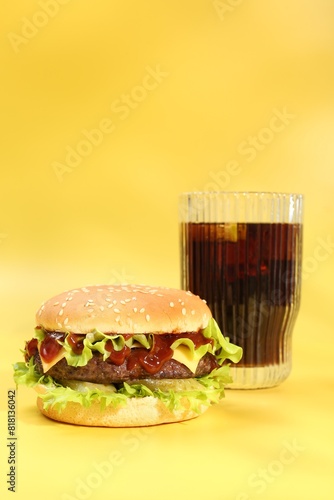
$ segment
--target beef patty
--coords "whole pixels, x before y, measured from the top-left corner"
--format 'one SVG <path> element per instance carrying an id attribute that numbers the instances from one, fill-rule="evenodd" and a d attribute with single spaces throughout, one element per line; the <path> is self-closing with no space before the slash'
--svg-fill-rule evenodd
<path id="1" fill-rule="evenodd" d="M 95 351 L 93 356 L 85 366 L 75 367 L 68 365 L 65 358 L 62 359 L 47 371 L 45 375 L 50 375 L 55 381 L 59 382 L 71 380 L 78 380 L 102 384 L 120 383 L 128 380 L 149 378 L 152 379 L 177 379 L 198 377 L 206 375 L 219 366 L 215 358 L 212 354 L 208 353 L 203 356 L 199 362 L 195 374 L 183 364 L 173 359 L 167 360 L 156 374 L 150 374 L 138 364 L 137 364 L 129 370 L 126 361 L 120 365 L 113 364 L 103 360 L 103 355 Z M 38 351 L 34 355 L 35 366 L 38 373 L 43 374 L 43 368 Z"/>

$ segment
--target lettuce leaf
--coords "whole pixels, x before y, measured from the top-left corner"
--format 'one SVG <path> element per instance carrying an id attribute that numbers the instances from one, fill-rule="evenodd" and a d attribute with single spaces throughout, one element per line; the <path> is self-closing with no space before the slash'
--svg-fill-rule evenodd
<path id="1" fill-rule="evenodd" d="M 243 353 L 242 348 L 234 344 L 230 343 L 229 339 L 224 337 L 216 321 L 212 318 L 211 318 L 206 328 L 202 330 L 204 337 L 213 340 L 213 345 L 209 343 L 202 345 L 196 349 L 194 344 L 190 338 L 181 338 L 175 341 L 170 347 L 174 350 L 181 345 L 187 346 L 191 352 L 192 356 L 192 359 L 199 360 L 208 352 L 215 355 L 220 365 L 222 365 L 225 360 L 228 359 L 235 363 L 239 362 Z"/>
<path id="2" fill-rule="evenodd" d="M 228 359 L 235 363 L 239 362 L 242 356 L 243 352 L 242 348 L 230 342 L 228 338 L 223 335 L 216 321 L 212 318 L 211 318 L 206 328 L 202 331 L 203 335 L 207 338 L 212 338 L 215 343 L 215 355 L 218 361 L 221 366 L 225 360 Z"/>
<path id="3" fill-rule="evenodd" d="M 34 338 L 39 339 L 37 340 L 41 341 L 43 340 L 45 336 L 45 332 L 42 328 L 38 327 L 38 329 L 36 326 L 35 330 L 35 334 Z"/>
<path id="4" fill-rule="evenodd" d="M 68 365 L 76 367 L 81 366 L 85 366 L 88 362 L 93 356 L 92 350 L 89 346 L 89 341 L 86 336 L 83 341 L 84 347 L 80 355 L 73 352 L 72 348 L 68 342 L 68 337 L 66 337 L 65 342 L 60 342 L 66 350 L 65 357 Z"/>
<path id="5" fill-rule="evenodd" d="M 136 334 L 126 339 L 120 334 L 106 334 L 96 329 L 88 333 L 83 340 L 84 347 L 81 354 L 75 354 L 72 349 L 67 336 L 64 342 L 59 342 L 65 349 L 65 357 L 68 365 L 75 367 L 81 366 L 85 366 L 93 356 L 93 350 L 102 353 L 104 362 L 109 357 L 110 353 L 106 348 L 106 344 L 109 340 L 116 351 L 120 351 L 126 346 L 130 348 L 137 346 L 149 349 L 153 348 L 154 338 L 154 334 Z M 227 358 L 236 363 L 242 358 L 242 348 L 229 342 L 229 339 L 224 337 L 219 328 L 215 320 L 211 318 L 206 328 L 202 332 L 205 337 L 209 339 L 213 339 L 213 346 L 209 343 L 201 346 L 196 349 L 195 345 L 190 338 L 181 338 L 176 340 L 170 347 L 174 350 L 181 345 L 186 346 L 191 351 L 192 359 L 199 360 L 208 352 L 215 355 L 221 366 Z M 35 339 L 42 341 L 46 333 L 41 329 L 36 329 Z"/>
<path id="6" fill-rule="evenodd" d="M 189 338 L 181 338 L 177 340 L 170 346 L 173 350 L 177 349 L 180 345 L 183 345 L 190 349 L 192 359 L 197 360 L 201 359 L 207 352 L 213 352 L 214 350 L 212 345 L 210 343 L 202 345 L 196 349 L 194 344 L 192 340 Z"/>
<path id="7" fill-rule="evenodd" d="M 222 334 L 215 320 L 212 318 L 207 326 L 202 332 L 205 337 L 214 341 L 196 348 L 191 338 L 179 338 L 171 346 L 174 350 L 181 345 L 185 345 L 190 351 L 193 359 L 198 360 L 208 352 L 214 354 L 221 366 L 205 376 L 189 379 L 198 382 L 196 386 L 179 385 L 179 381 L 168 380 L 168 384 L 149 383 L 145 384 L 145 380 L 122 384 L 105 386 L 98 384 L 72 383 L 65 387 L 53 380 L 51 376 L 40 374 L 36 371 L 32 357 L 27 363 L 19 362 L 14 365 L 14 379 L 17 384 L 22 384 L 32 387 L 39 385 L 43 388 L 43 393 L 38 395 L 43 401 L 45 409 L 53 405 L 58 411 L 65 407 L 68 402 L 75 402 L 87 407 L 95 402 L 99 402 L 102 409 L 109 405 L 116 407 L 120 405 L 125 405 L 128 398 L 139 398 L 150 396 L 160 399 L 171 410 L 187 408 L 200 412 L 201 405 L 209 405 L 219 402 L 224 396 L 224 386 L 232 381 L 229 372 L 229 365 L 223 363 L 228 359 L 236 363 L 242 358 L 242 348 L 231 343 Z M 111 335 L 95 330 L 86 335 L 83 340 L 84 348 L 80 355 L 75 354 L 72 350 L 67 338 L 61 343 L 64 347 L 66 352 L 65 357 L 69 366 L 84 366 L 93 357 L 93 350 L 102 353 L 104 361 L 109 356 L 110 352 L 106 350 L 106 342 L 111 341 L 115 350 L 122 350 L 125 345 L 131 348 L 138 345 L 149 349 L 153 346 L 154 336 L 141 334 L 133 335 L 127 339 L 119 334 Z M 39 329 L 36 334 L 36 339 L 43 340 L 45 333 Z"/>
<path id="8" fill-rule="evenodd" d="M 47 378 L 45 375 L 41 375 L 36 372 L 35 367 L 33 361 L 33 357 L 27 362 L 18 362 L 13 365 L 14 371 L 14 380 L 17 385 L 21 384 L 25 385 L 29 387 L 33 387 L 38 384 L 41 379 L 45 380 Z"/>
<path id="9" fill-rule="evenodd" d="M 208 375 L 203 377 L 192 379 L 198 382 L 198 388 L 187 390 L 174 390 L 172 380 L 169 388 L 162 390 L 158 387 L 153 389 L 142 383 L 129 384 L 125 382 L 115 390 L 110 390 L 110 386 L 104 387 L 100 384 L 86 384 L 78 384 L 75 389 L 69 386 L 65 387 L 57 383 L 49 376 L 37 374 L 32 359 L 27 363 L 21 362 L 14 364 L 14 379 L 17 385 L 24 384 L 30 387 L 43 386 L 43 393 L 38 395 L 43 401 L 45 409 L 53 407 L 60 412 L 68 402 L 78 403 L 87 408 L 96 402 L 100 402 L 101 411 L 109 405 L 116 407 L 125 405 L 128 398 L 139 398 L 150 396 L 157 398 L 163 402 L 170 410 L 190 408 L 199 413 L 201 405 L 209 405 L 219 402 L 224 396 L 224 384 L 231 382 L 228 365 L 218 368 Z"/>
<path id="10" fill-rule="evenodd" d="M 74 353 L 68 341 L 68 336 L 66 336 L 64 342 L 58 341 L 65 349 L 65 358 L 68 364 L 69 365 L 74 367 L 85 366 L 93 356 L 93 350 L 102 353 L 104 362 L 109 357 L 110 353 L 106 348 L 106 342 L 111 341 L 115 350 L 119 351 L 123 349 L 125 345 L 131 348 L 133 345 L 139 345 L 149 350 L 153 345 L 153 335 L 137 334 L 133 335 L 127 340 L 120 334 L 106 334 L 96 329 L 86 334 L 83 340 L 83 351 L 79 354 Z M 41 329 L 35 329 L 35 337 L 41 342 L 47 333 Z"/>

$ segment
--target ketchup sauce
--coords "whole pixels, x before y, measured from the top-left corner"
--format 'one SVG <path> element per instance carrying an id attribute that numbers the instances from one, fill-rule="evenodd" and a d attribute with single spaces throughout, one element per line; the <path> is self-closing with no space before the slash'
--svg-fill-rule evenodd
<path id="1" fill-rule="evenodd" d="M 196 348 L 208 343 L 213 343 L 213 339 L 206 339 L 199 331 L 198 333 L 182 334 L 175 334 L 155 335 L 153 345 L 151 349 L 139 348 L 132 349 L 131 354 L 127 362 L 127 368 L 131 371 L 138 364 L 148 373 L 152 375 L 156 373 L 162 368 L 166 361 L 170 360 L 173 356 L 173 350 L 170 346 L 177 340 L 181 338 L 188 338 L 192 340 Z"/>
<path id="2" fill-rule="evenodd" d="M 125 346 L 120 350 L 118 351 L 114 349 L 113 344 L 111 340 L 108 340 L 105 347 L 108 352 L 110 352 L 110 354 L 106 361 L 117 365 L 119 366 L 123 364 L 125 360 L 129 357 L 131 353 L 131 349 L 129 347 Z"/>
<path id="3" fill-rule="evenodd" d="M 131 354 L 131 356 L 128 360 L 127 365 L 128 370 L 132 370 L 135 366 L 139 364 L 147 373 L 154 374 L 158 372 L 161 368 L 165 362 L 172 358 L 173 354 L 173 350 L 170 347 L 170 342 L 165 342 L 158 336 L 154 336 L 154 342 L 152 348 L 148 350 L 144 348 L 135 348 Z"/>
<path id="4" fill-rule="evenodd" d="M 36 354 L 37 351 L 38 341 L 36 338 L 34 338 L 25 343 L 25 360 L 27 361 Z"/>
<path id="5" fill-rule="evenodd" d="M 212 346 L 214 341 L 205 337 L 199 332 L 196 333 L 169 334 L 157 335 L 153 335 L 153 344 L 151 348 L 147 349 L 143 347 L 136 347 L 132 349 L 125 345 L 121 350 L 115 350 L 111 340 L 107 340 L 105 347 L 106 351 L 110 353 L 106 361 L 119 366 L 126 362 L 128 371 L 139 365 L 149 374 L 155 374 L 162 368 L 165 363 L 173 357 L 173 350 L 171 346 L 177 339 L 190 339 L 194 344 L 196 349 L 202 345 L 210 343 Z M 46 332 L 45 338 L 41 342 L 39 350 L 40 355 L 45 362 L 51 362 L 58 354 L 62 348 L 61 343 L 65 341 L 66 334 L 61 332 Z M 83 342 L 86 335 L 71 333 L 67 335 L 67 340 L 73 352 L 78 355 L 82 353 L 84 346 Z M 28 359 L 37 353 L 38 340 L 35 338 L 26 343 L 26 355 Z M 133 335 L 124 333 L 123 337 L 126 341 Z"/>
<path id="6" fill-rule="evenodd" d="M 54 332 L 47 334 L 41 343 L 39 351 L 40 355 L 45 362 L 50 362 L 57 356 L 59 352 L 62 348 L 62 345 L 57 340 L 64 341 L 65 337 L 65 334 L 57 332 Z"/>
<path id="7" fill-rule="evenodd" d="M 70 333 L 67 338 L 68 343 L 70 346 L 73 352 L 78 355 L 82 353 L 84 346 L 83 341 L 85 337 L 85 335 Z"/>

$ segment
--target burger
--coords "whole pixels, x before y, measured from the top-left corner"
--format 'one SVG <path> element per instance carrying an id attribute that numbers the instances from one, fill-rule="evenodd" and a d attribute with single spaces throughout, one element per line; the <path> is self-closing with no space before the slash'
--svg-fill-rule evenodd
<path id="1" fill-rule="evenodd" d="M 242 349 L 223 336 L 205 301 L 188 291 L 164 287 L 156 287 L 141 285 L 94 285 L 66 291 L 44 302 L 36 313 L 36 325 L 34 337 L 25 343 L 24 354 L 25 361 L 14 364 L 14 379 L 16 383 L 32 387 L 38 392 L 37 405 L 42 414 L 56 421 L 89 426 L 120 427 L 144 426 L 183 421 L 196 417 L 201 414 L 211 405 L 219 402 L 224 396 L 224 388 L 231 380 L 229 373 L 229 361 L 237 363 L 242 355 Z"/>

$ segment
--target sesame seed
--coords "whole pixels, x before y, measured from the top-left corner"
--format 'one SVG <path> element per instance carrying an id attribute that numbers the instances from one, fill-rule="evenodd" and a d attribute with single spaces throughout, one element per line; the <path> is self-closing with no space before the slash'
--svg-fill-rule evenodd
<path id="1" fill-rule="evenodd" d="M 104 311 L 104 307 L 102 306 L 101 306 L 98 308 L 102 311 Z"/>
<path id="2" fill-rule="evenodd" d="M 182 314 L 185 315 L 186 315 L 186 309 L 184 308 L 182 308 Z"/>
<path id="3" fill-rule="evenodd" d="M 124 302 L 127 303 L 132 301 L 130 300 L 132 299 L 128 298 L 127 299 L 126 298 Z"/>
<path id="4" fill-rule="evenodd" d="M 62 305 L 63 309 L 67 304 L 67 302 L 63 302 Z"/>
<path id="5" fill-rule="evenodd" d="M 67 316 L 64 320 L 64 324 L 65 326 L 68 322 L 68 320 Z"/>
<path id="6" fill-rule="evenodd" d="M 120 310 L 118 308 L 114 308 L 114 312 L 116 313 L 120 313 Z"/>
<path id="7" fill-rule="evenodd" d="M 191 310 L 191 314 L 194 315 L 195 314 L 195 310 Z"/>
<path id="8" fill-rule="evenodd" d="M 111 300 L 111 299 L 107 297 L 104 299 L 108 302 L 112 301 Z"/>
<path id="9" fill-rule="evenodd" d="M 150 316 L 148 313 L 146 316 L 146 321 L 149 322 L 150 320 Z"/>
<path id="10" fill-rule="evenodd" d="M 132 300 L 137 300 L 137 298 L 136 297 L 132 297 Z"/>
<path id="11" fill-rule="evenodd" d="M 71 296 L 70 296 L 66 298 L 66 301 L 70 301 L 74 298 Z"/>
<path id="12" fill-rule="evenodd" d="M 115 298 L 113 301 L 113 304 L 116 304 L 117 302 L 117 300 Z"/>
<path id="13" fill-rule="evenodd" d="M 58 327 L 61 328 L 62 327 L 62 323 L 58 322 L 57 323 Z"/>
<path id="14" fill-rule="evenodd" d="M 93 299 L 88 299 L 87 302 L 93 303 L 94 302 Z"/>
<path id="15" fill-rule="evenodd" d="M 92 308 L 91 308 L 87 310 L 89 311 L 87 312 L 91 313 L 95 310 Z"/>
<path id="16" fill-rule="evenodd" d="M 193 292 L 188 291 L 185 293 L 190 296 L 194 295 L 191 293 Z"/>
<path id="17" fill-rule="evenodd" d="M 86 288 L 82 288 L 80 289 L 86 293 L 90 292 L 88 291 L 90 290 Z"/>
<path id="18" fill-rule="evenodd" d="M 181 305 L 184 306 L 184 301 L 181 301 Z"/>
<path id="19" fill-rule="evenodd" d="M 169 305 L 171 306 L 169 307 L 174 307 L 174 303 L 172 302 L 171 301 Z"/>
<path id="20" fill-rule="evenodd" d="M 62 316 L 63 314 L 63 309 L 61 309 L 58 314 L 60 315 L 58 316 Z"/>
<path id="21" fill-rule="evenodd" d="M 134 307 L 133 310 L 136 314 L 138 310 L 137 307 Z"/>
<path id="22" fill-rule="evenodd" d="M 117 316 L 115 319 L 115 320 L 117 323 L 120 322 L 120 316 Z"/>
<path id="23" fill-rule="evenodd" d="M 144 307 L 142 308 L 141 308 L 139 312 L 142 313 L 146 310 L 145 309 Z"/>
<path id="24" fill-rule="evenodd" d="M 155 294 L 160 297 L 163 297 L 164 295 L 159 293 Z"/>
<path id="25" fill-rule="evenodd" d="M 59 305 L 59 301 L 58 301 L 53 304 L 55 306 Z"/>
<path id="26" fill-rule="evenodd" d="M 125 305 L 126 304 L 124 300 L 122 300 L 119 302 L 123 305 Z"/>
<path id="27" fill-rule="evenodd" d="M 110 308 L 113 307 L 113 304 L 110 304 L 106 307 Z"/>

